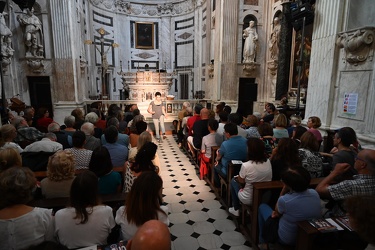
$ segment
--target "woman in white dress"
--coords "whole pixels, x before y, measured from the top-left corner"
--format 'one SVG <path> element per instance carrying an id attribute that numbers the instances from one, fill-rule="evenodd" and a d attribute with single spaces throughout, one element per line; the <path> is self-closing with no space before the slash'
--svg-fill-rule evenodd
<path id="1" fill-rule="evenodd" d="M 133 237 L 139 227 L 149 220 L 158 220 L 169 226 L 168 211 L 168 207 L 159 205 L 162 203 L 162 180 L 158 174 L 154 171 L 145 171 L 136 178 L 125 202 L 125 206 L 121 206 L 117 211 L 115 220 L 121 227 L 122 240 L 127 241 Z"/>
<path id="2" fill-rule="evenodd" d="M 60 243 L 71 249 L 73 248 L 86 247 L 96 245 L 107 245 L 107 239 L 115 225 L 112 208 L 108 206 L 100 204 L 98 196 L 98 178 L 92 171 L 86 171 L 78 175 L 77 175 L 72 184 L 70 192 L 70 207 L 57 211 L 55 215 L 55 232 Z"/>

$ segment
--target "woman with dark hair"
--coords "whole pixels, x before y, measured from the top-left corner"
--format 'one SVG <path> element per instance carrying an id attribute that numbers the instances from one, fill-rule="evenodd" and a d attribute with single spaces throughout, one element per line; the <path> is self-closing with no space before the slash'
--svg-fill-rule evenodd
<path id="1" fill-rule="evenodd" d="M 36 245 L 49 240 L 54 240 L 54 226 L 52 213 L 52 209 L 47 209 L 27 206 L 27 203 L 32 199 L 34 191 L 36 187 L 36 180 L 34 174 L 29 168 L 23 167 L 11 167 L 0 174 L 0 249 L 24 249 L 33 245 Z"/>
<path id="2" fill-rule="evenodd" d="M 134 182 L 125 202 L 125 206 L 122 206 L 117 210 L 115 219 L 117 224 L 121 225 L 122 240 L 127 241 L 133 237 L 139 227 L 149 220 L 158 220 L 164 223 L 168 226 L 169 225 L 168 212 L 168 208 L 160 205 L 162 201 L 162 180 L 158 174 L 153 171 L 146 171 L 141 174 Z"/>
<path id="3" fill-rule="evenodd" d="M 95 173 L 99 180 L 99 194 L 110 194 L 117 193 L 121 192 L 121 188 L 122 180 L 120 173 L 113 171 L 113 166 L 109 152 L 106 147 L 98 147 L 93 151 L 89 165 L 89 170 Z"/>
<path id="4" fill-rule="evenodd" d="M 320 200 L 318 193 L 313 189 L 309 189 L 308 190 L 311 178 L 307 170 L 300 166 L 293 169 L 289 169 L 283 173 L 282 178 L 284 185 L 274 210 L 268 205 L 263 203 L 259 207 L 259 221 L 259 240 L 261 244 L 261 249 L 268 249 L 266 245 L 267 243 L 271 243 L 269 237 L 271 235 L 277 235 L 277 241 L 283 245 L 295 245 L 297 233 L 297 222 L 321 217 Z M 271 233 L 270 228 L 265 227 L 266 221 L 272 219 L 280 218 L 277 231 Z"/>
<path id="5" fill-rule="evenodd" d="M 319 146 L 318 142 L 316 138 L 312 133 L 307 131 L 301 137 L 301 141 L 299 151 L 299 156 L 302 162 L 302 166 L 309 171 L 310 174 L 312 178 L 317 178 L 322 176 L 323 166 L 323 162 L 321 157 L 318 151 L 319 150 Z"/>
<path id="6" fill-rule="evenodd" d="M 299 157 L 298 148 L 296 144 L 292 139 L 288 138 L 281 138 L 276 149 L 274 149 L 271 159 L 272 171 L 272 180 L 280 180 L 282 174 L 285 170 L 289 168 L 293 168 L 297 166 L 301 166 L 301 160 Z"/>
<path id="7" fill-rule="evenodd" d="M 51 118 L 50 119 L 50 114 L 47 108 L 43 107 L 41 108 L 39 108 L 37 113 L 38 117 L 36 124 L 36 127 L 42 132 L 47 133 L 48 131 L 48 125 L 55 121 Z"/>
<path id="8" fill-rule="evenodd" d="M 70 192 L 70 207 L 57 211 L 55 215 L 55 220 L 56 234 L 60 242 L 61 243 L 71 249 L 73 248 L 86 247 L 94 245 L 107 245 L 107 240 L 112 228 L 116 226 L 113 216 L 112 208 L 108 206 L 100 204 L 98 193 L 98 178 L 92 171 L 85 171 L 77 176 L 76 177 L 72 184 Z"/>
<path id="9" fill-rule="evenodd" d="M 249 138 L 247 142 L 247 151 L 248 161 L 243 163 L 240 170 L 239 175 L 234 177 L 231 182 L 231 189 L 232 205 L 234 206 L 229 208 L 229 212 L 235 216 L 239 216 L 240 201 L 244 204 L 248 205 L 252 205 L 252 200 L 253 188 L 252 183 L 256 182 L 269 181 L 272 179 L 272 170 L 270 162 L 265 154 L 265 145 L 260 139 L 256 138 Z M 245 184 L 244 188 L 240 190 L 240 184 Z"/>
<path id="10" fill-rule="evenodd" d="M 301 142 L 300 137 L 301 139 L 301 137 L 307 130 L 306 128 L 301 126 L 297 126 L 293 131 L 292 135 L 292 139 L 294 140 L 298 147 L 299 147 L 299 146 Z"/>
<path id="11" fill-rule="evenodd" d="M 267 157 L 270 157 L 272 154 L 272 152 L 276 145 L 275 146 L 275 141 L 273 137 L 273 130 L 272 126 L 268 123 L 264 122 L 258 126 L 258 131 L 260 135 L 260 139 L 264 142 L 265 146 L 265 151 L 267 155 Z"/>

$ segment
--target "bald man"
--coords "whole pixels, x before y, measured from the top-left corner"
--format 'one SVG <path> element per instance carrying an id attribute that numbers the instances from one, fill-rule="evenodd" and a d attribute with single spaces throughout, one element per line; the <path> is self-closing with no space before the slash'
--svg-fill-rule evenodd
<path id="1" fill-rule="evenodd" d="M 192 129 L 192 133 L 193 135 L 188 137 L 187 139 L 189 148 L 193 155 L 194 157 L 195 155 L 195 150 L 200 150 L 201 148 L 202 142 L 202 138 L 207 135 L 209 134 L 208 125 L 209 113 L 210 113 L 208 109 L 207 108 L 203 108 L 202 110 L 201 108 L 200 114 L 201 120 L 195 122 Z"/>
<path id="2" fill-rule="evenodd" d="M 375 195 L 375 150 L 366 149 L 359 152 L 355 159 L 354 168 L 358 171 L 358 175 L 354 175 L 352 180 L 347 180 L 340 182 L 336 184 L 333 184 L 336 177 L 343 174 L 350 169 L 351 165 L 347 163 L 340 163 L 336 164 L 335 168 L 326 178 L 322 180 L 316 188 L 316 190 L 322 198 L 328 198 L 332 199 L 336 201 L 341 201 L 349 197 L 356 195 Z M 339 215 L 344 212 L 338 204 L 338 208 L 334 208 L 332 212 L 336 215 Z"/>
<path id="3" fill-rule="evenodd" d="M 146 250 L 150 249 L 157 250 L 171 250 L 171 242 L 170 233 L 168 228 L 165 224 L 158 220 L 151 220 L 146 222 L 138 229 L 136 233 L 132 239 L 128 241 L 126 248 L 128 250 Z"/>

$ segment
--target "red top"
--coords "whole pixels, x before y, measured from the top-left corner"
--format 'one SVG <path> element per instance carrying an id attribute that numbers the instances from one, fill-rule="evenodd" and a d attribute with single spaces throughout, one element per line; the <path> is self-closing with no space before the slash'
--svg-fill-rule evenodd
<path id="1" fill-rule="evenodd" d="M 195 114 L 194 116 L 190 117 L 187 121 L 188 135 L 191 136 L 192 136 L 192 129 L 195 122 L 201 120 L 201 119 L 200 115 Z"/>

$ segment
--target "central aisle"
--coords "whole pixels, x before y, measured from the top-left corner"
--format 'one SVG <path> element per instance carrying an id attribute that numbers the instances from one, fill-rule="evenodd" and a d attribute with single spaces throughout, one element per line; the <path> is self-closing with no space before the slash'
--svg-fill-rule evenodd
<path id="1" fill-rule="evenodd" d="M 161 176 L 163 180 L 163 191 L 164 201 L 169 208 L 170 229 L 172 240 L 172 250 L 215 249 L 251 249 L 249 243 L 241 233 L 236 228 L 231 216 L 226 212 L 220 203 L 216 198 L 214 193 L 204 180 L 200 180 L 197 174 L 197 171 L 183 150 L 178 149 L 174 136 L 169 135 L 162 143 L 158 143 L 158 152 L 161 163 Z"/>

